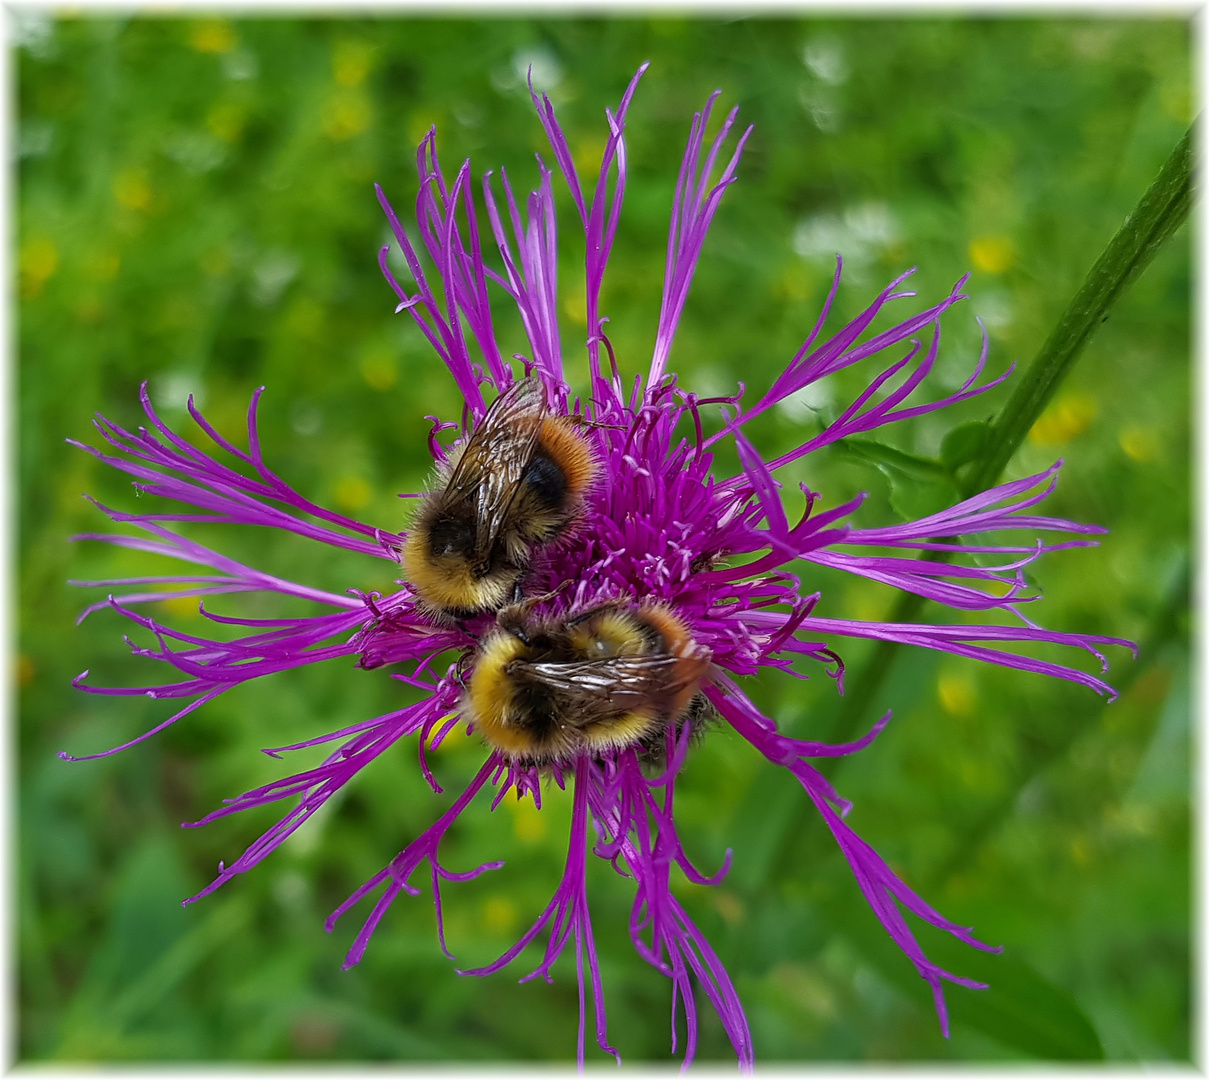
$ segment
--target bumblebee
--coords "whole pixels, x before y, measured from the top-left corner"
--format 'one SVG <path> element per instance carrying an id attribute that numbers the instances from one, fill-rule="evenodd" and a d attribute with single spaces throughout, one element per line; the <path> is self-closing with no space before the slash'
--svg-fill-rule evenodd
<path id="1" fill-rule="evenodd" d="M 423 497 L 402 552 L 406 577 L 424 605 L 433 613 L 455 619 L 497 609 L 513 598 L 535 547 L 554 541 L 576 517 L 597 468 L 593 452 L 573 418 L 549 414 L 541 381 L 531 376 L 505 388 L 472 433 L 452 448 L 447 462 L 438 467 L 435 489 Z"/>
<path id="2" fill-rule="evenodd" d="M 531 600 L 502 609 L 495 628 L 480 641 L 461 707 L 485 742 L 516 763 L 540 765 L 634 747 L 647 765 L 662 762 L 667 728 L 679 733 L 684 722 L 696 723 L 707 706 L 696 690 L 710 663 L 708 652 L 694 643 L 683 620 L 666 606 L 608 602 L 563 619 L 533 617 Z"/>

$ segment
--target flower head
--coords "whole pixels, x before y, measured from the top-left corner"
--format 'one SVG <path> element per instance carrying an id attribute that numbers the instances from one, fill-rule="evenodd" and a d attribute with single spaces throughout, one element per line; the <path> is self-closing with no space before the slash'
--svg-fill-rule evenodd
<path id="1" fill-rule="evenodd" d="M 383 248 L 379 262 L 403 315 L 413 319 L 446 366 L 466 403 L 458 424 L 434 420 L 428 443 L 438 466 L 448 459 L 444 430 L 477 431 L 496 397 L 527 376 L 540 381 L 550 416 L 572 416 L 596 466 L 570 525 L 518 563 L 516 585 L 545 619 L 565 621 L 612 604 L 665 613 L 690 641 L 697 667 L 678 689 L 700 695 L 655 734 L 533 757 L 486 745 L 481 768 L 450 807 L 332 913 L 327 928 L 364 898 L 376 899 L 345 960 L 356 965 L 398 893 L 418 894 L 416 871 L 428 869 L 441 937 L 442 883 L 467 880 L 503 864 L 456 871 L 440 861 L 442 837 L 487 788 L 492 810 L 506 798 L 541 800 L 544 777 L 574 790 L 566 867 L 548 905 L 513 947 L 474 975 L 498 972 L 544 933 L 544 958 L 531 976 L 546 976 L 573 937 L 580 991 L 579 1057 L 583 1059 L 590 987 L 596 1042 L 609 1053 L 603 990 L 586 889 L 585 867 L 591 852 L 635 884 L 630 935 L 640 955 L 672 981 L 673 1044 L 678 1014 L 684 1017 L 686 1063 L 696 1048 L 698 987 L 718 1014 L 742 1065 L 754 1060 L 748 1024 L 726 968 L 670 889 L 672 865 L 698 884 L 717 884 L 730 864 L 704 871 L 690 862 L 677 832 L 674 808 L 678 778 L 705 713 L 714 713 L 772 763 L 792 772 L 839 845 L 872 909 L 933 990 L 941 1028 L 948 1032 L 942 981 L 980 986 L 929 961 L 906 923 L 904 909 L 980 949 L 990 948 L 925 904 L 844 821 L 849 806 L 812 762 L 859 751 L 876 739 L 889 714 L 857 741 L 832 745 L 788 737 L 752 703 L 736 679 L 772 668 L 777 678 L 823 671 L 843 690 L 842 638 L 866 638 L 906 644 L 1065 679 L 1111 695 L 1106 682 L 1075 667 L 1015 652 L 1017 646 L 1044 642 L 1084 650 L 1104 664 L 1098 647 L 1116 639 L 1044 630 L 1022 613 L 1032 600 L 1022 569 L 1046 551 L 1089 544 L 1099 530 L 1035 512 L 1054 485 L 1058 467 L 984 492 L 921 520 L 880 528 L 858 528 L 848 520 L 862 498 L 834 504 L 802 485 L 801 497 L 783 498 L 779 470 L 840 439 L 942 409 L 1001 383 L 981 381 L 987 344 L 959 389 L 929 400 L 924 389 L 939 352 L 941 316 L 962 298 L 961 287 L 886 330 L 867 332 L 884 307 L 913 295 L 896 279 L 851 323 L 827 337 L 823 329 L 840 280 L 840 266 L 817 323 L 774 384 L 755 397 L 700 398 L 668 372 L 672 344 L 710 222 L 736 174 L 750 129 L 733 138 L 737 109 L 706 139 L 716 93 L 694 117 L 673 200 L 662 303 L 649 368 L 629 381 L 622 376 L 598 302 L 626 185 L 625 125 L 642 69 L 607 118 L 608 138 L 597 177 L 582 181 L 548 98 L 533 95 L 537 113 L 586 240 L 587 391 L 576 400 L 564 364 L 558 321 L 554 174 L 539 158 L 540 184 L 520 204 L 506 176 L 484 178 L 477 209 L 468 160 L 447 179 L 431 131 L 418 148 L 417 228 L 405 228 L 381 190 L 377 192 L 411 280 L 397 280 Z M 192 900 L 259 864 L 358 773 L 402 740 L 414 738 L 422 775 L 439 792 L 425 753 L 477 715 L 463 708 L 467 681 L 486 660 L 484 640 L 496 623 L 491 610 L 455 620 L 435 610 L 403 578 L 391 594 L 331 593 L 257 571 L 187 537 L 173 523 L 243 523 L 272 527 L 402 566 L 407 536 L 328 511 L 306 499 L 268 468 L 257 435 L 258 390 L 249 409 L 247 451 L 227 440 L 190 404 L 188 409 L 211 446 L 188 441 L 160 420 L 143 389 L 148 426 L 131 433 L 99 417 L 105 449 L 86 448 L 163 502 L 148 512 L 102 511 L 138 532 L 83 537 L 175 558 L 198 569 L 177 575 L 87 583 L 120 589 L 83 613 L 109 607 L 148 633 L 135 653 L 170 665 L 173 681 L 134 689 L 77 685 L 100 694 L 147 694 L 180 705 L 154 729 L 107 754 L 141 741 L 241 683 L 333 657 L 353 657 L 361 669 L 382 668 L 424 694 L 418 702 L 270 754 L 332 743 L 325 761 L 234 798 L 197 824 L 276 802 L 287 807 L 282 817 Z M 767 461 L 744 431 L 748 422 L 827 375 L 861 363 L 873 364 L 866 388 L 800 446 Z M 960 623 L 903 624 L 839 618 L 809 586 L 811 564 L 853 573 L 968 614 Z M 289 618 L 239 619 L 207 610 L 207 596 L 250 592 L 284 595 L 312 603 L 317 613 Z M 139 611 L 141 604 L 183 595 L 201 597 L 201 613 L 226 629 L 212 638 L 178 631 Z M 510 363 L 497 346 L 489 290 L 517 307 L 531 349 Z M 720 476 L 712 451 L 728 441 L 737 452 L 739 471 Z M 971 611 L 1003 615 L 998 621 L 969 621 Z M 499 260 L 485 258 L 490 236 Z"/>

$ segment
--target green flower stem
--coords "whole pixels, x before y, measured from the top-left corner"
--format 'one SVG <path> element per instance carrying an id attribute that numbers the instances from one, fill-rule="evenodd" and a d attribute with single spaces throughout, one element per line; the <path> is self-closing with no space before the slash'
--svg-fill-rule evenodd
<path id="1" fill-rule="evenodd" d="M 1193 185 L 1191 140 L 1195 129 L 1191 127 L 1174 149 L 1154 181 L 1094 265 L 1082 285 L 1016 387 L 1014 393 L 992 425 L 986 453 L 957 482 L 963 499 L 993 486 L 1015 452 L 1099 326 L 1107 320 L 1110 309 L 1189 214 Z"/>
<path id="2" fill-rule="evenodd" d="M 1084 282 L 1016 386 L 1015 391 L 992 425 L 983 455 L 958 474 L 958 490 L 963 499 L 992 487 L 1097 329 L 1107 318 L 1112 306 L 1187 217 L 1193 196 L 1192 140 L 1195 124 L 1177 145 L 1155 179 L 1092 268 Z M 849 688 L 830 731 L 824 737 L 835 742 L 853 738 L 890 670 L 900 647 L 893 643 L 880 642 L 856 678 L 848 680 Z M 917 622 L 924 603 L 919 595 L 902 593 L 888 621 L 895 623 Z M 832 772 L 844 758 L 820 762 L 824 772 Z M 922 557 L 944 562 L 943 553 L 929 553 Z"/>

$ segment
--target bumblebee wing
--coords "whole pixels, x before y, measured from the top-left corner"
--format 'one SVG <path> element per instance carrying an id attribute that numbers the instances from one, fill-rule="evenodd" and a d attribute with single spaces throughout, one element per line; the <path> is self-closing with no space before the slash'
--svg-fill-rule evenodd
<path id="1" fill-rule="evenodd" d="M 654 704 L 662 711 L 668 711 L 673 698 L 704 675 L 710 661 L 703 656 L 678 657 L 668 656 L 624 656 L 566 663 L 548 662 L 526 663 L 516 676 L 574 701 L 575 709 L 564 719 L 574 727 L 585 727 Z"/>
<path id="2" fill-rule="evenodd" d="M 482 490 L 491 473 L 500 478 L 493 488 L 508 491 L 519 481 L 530 458 L 540 432 L 540 425 L 534 422 L 542 417 L 545 411 L 544 394 L 540 381 L 535 378 L 528 378 L 513 384 L 500 395 L 471 434 L 458 463 L 446 484 L 447 493 L 454 496 L 469 497 Z"/>
<path id="3" fill-rule="evenodd" d="M 446 486 L 446 493 L 453 499 L 474 499 L 476 506 L 476 549 L 481 554 L 486 554 L 492 547 L 532 457 L 541 429 L 540 421 L 546 411 L 543 386 L 537 378 L 526 378 L 512 385 L 499 396 L 469 438 L 459 461 Z"/>

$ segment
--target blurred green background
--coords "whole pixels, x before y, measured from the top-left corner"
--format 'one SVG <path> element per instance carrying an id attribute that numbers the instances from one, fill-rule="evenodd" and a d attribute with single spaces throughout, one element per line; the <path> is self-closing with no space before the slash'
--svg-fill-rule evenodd
<path id="1" fill-rule="evenodd" d="M 80 493 L 132 508 L 130 484 L 63 440 L 89 437 L 92 412 L 135 425 L 141 379 L 168 420 L 188 428 L 187 393 L 237 442 L 249 394 L 263 383 L 262 434 L 270 465 L 308 497 L 392 529 L 405 521 L 396 492 L 418 489 L 426 473 L 424 413 L 457 414 L 453 387 L 378 275 L 374 257 L 387 232 L 370 185 L 381 181 L 406 222 L 415 196 L 414 145 L 433 122 L 447 173 L 472 154 L 477 174 L 502 165 L 528 191 L 543 142 L 522 82 L 527 67 L 552 96 L 578 161 L 599 161 L 605 118 L 636 66 L 652 60 L 628 119 L 630 183 L 603 304 L 623 367 L 637 371 L 653 345 L 671 191 L 692 112 L 716 86 L 756 130 L 708 241 L 672 359 L 687 386 L 711 392 L 767 385 L 813 324 L 839 249 L 847 264 L 832 326 L 858 313 L 891 277 L 915 264 L 919 303 L 934 302 L 969 268 L 971 299 L 948 315 L 934 393 L 964 379 L 986 323 L 992 374 L 1029 358 L 1190 121 L 1190 26 L 1174 19 L 547 20 L 67 18 L 15 12 L 17 33 L 19 606 L 19 1052 L 22 1060 L 571 1059 L 577 998 L 569 954 L 553 986 L 516 983 L 533 964 L 484 980 L 459 977 L 437 947 L 430 899 L 399 899 L 358 968 L 339 970 L 363 908 L 326 936 L 322 918 L 440 812 L 403 744 L 266 863 L 196 906 L 179 906 L 274 819 L 269 811 L 182 833 L 176 826 L 290 767 L 257 753 L 396 708 L 406 689 L 384 675 L 333 663 L 242 688 L 136 749 L 103 761 L 65 765 L 54 752 L 88 753 L 128 738 L 168 715 L 162 702 L 86 697 L 68 684 L 86 666 L 98 681 L 138 686 L 158 673 L 125 653 L 122 620 L 104 613 L 72 626 L 89 595 L 64 580 L 147 572 L 149 561 L 66 538 L 104 523 Z M 1051 628 L 1123 635 L 1147 643 L 1137 663 L 1114 651 L 1118 703 L 1027 675 L 930 655 L 902 655 L 875 697 L 896 716 L 881 740 L 835 774 L 855 826 L 932 905 L 1006 951 L 990 958 L 924 932 L 924 945 L 952 970 L 993 982 L 983 994 L 952 987 L 953 1038 L 941 1039 L 925 987 L 879 927 L 795 784 L 723 731 L 705 740 L 680 785 L 679 820 L 688 851 L 709 869 L 733 846 L 735 868 L 723 887 L 679 890 L 736 979 L 761 1060 L 1189 1059 L 1189 667 L 1187 662 L 1189 249 L 1183 230 L 1114 310 L 1008 470 L 1013 477 L 1067 459 L 1051 512 L 1111 527 L 1102 548 L 1056 554 L 1029 572 L 1047 599 L 1030 613 Z M 485 962 L 511 943 L 546 903 L 565 857 L 567 799 L 551 791 L 546 810 L 475 807 L 449 838 L 447 866 L 504 856 L 507 868 L 446 892 L 447 935 L 460 967 Z M 668 1061 L 669 983 L 635 956 L 626 929 L 631 892 L 605 865 L 589 871 L 612 1038 L 628 1061 Z M 863 523 L 888 523 L 944 502 L 952 492 L 841 448 L 812 457 L 798 473 L 832 505 L 867 489 Z M 335 589 L 390 586 L 385 566 L 281 538 L 238 534 L 214 541 L 262 568 Z M 794 735 L 823 735 L 835 720 L 834 686 L 764 677 L 749 690 Z M 751 435 L 768 454 L 800 441 L 878 369 L 867 367 L 768 417 Z M 582 362 L 582 250 L 563 189 L 556 187 L 564 232 L 560 269 L 568 363 Z M 993 414 L 1007 397 L 1002 389 L 959 410 L 884 434 L 895 447 L 930 458 L 954 423 Z M 895 598 L 876 586 L 818 576 L 824 616 L 881 618 Z M 469 778 L 482 751 L 465 738 L 434 759 L 449 792 Z M 734 1060 L 705 1002 L 701 1056 Z M 516 319 L 499 316 L 505 354 L 523 347 Z M 202 629 L 193 604 L 168 605 L 181 627 Z M 855 680 L 866 652 L 839 643 Z"/>

